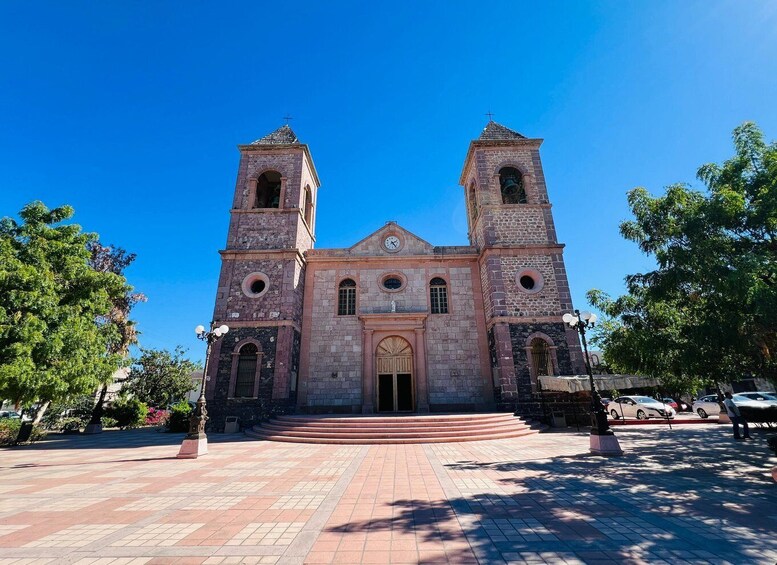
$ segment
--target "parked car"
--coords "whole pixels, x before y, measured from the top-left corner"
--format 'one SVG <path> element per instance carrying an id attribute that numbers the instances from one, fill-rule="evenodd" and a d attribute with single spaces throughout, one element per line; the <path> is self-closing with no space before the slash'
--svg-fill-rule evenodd
<path id="1" fill-rule="evenodd" d="M 652 417 L 659 418 L 674 418 L 676 412 L 672 407 L 658 400 L 645 396 L 624 396 L 614 399 L 607 407 L 614 419 L 634 417 L 641 420 L 648 419 Z"/>
<path id="2" fill-rule="evenodd" d="M 758 406 L 777 406 L 777 394 L 768 392 L 745 392 L 734 395 L 734 397 L 741 397 L 753 401 L 758 402 Z M 735 398 L 735 403 L 737 402 Z"/>
<path id="3" fill-rule="evenodd" d="M 0 411 L 0 418 L 16 419 L 20 419 L 21 417 L 19 413 L 15 411 Z"/>
<path id="4" fill-rule="evenodd" d="M 606 409 L 608 405 L 612 402 L 612 399 L 608 397 L 601 397 L 600 399 L 602 404 L 605 408 Z"/>
<path id="5" fill-rule="evenodd" d="M 674 399 L 667 397 L 666 397 L 662 399 L 664 403 L 670 406 L 676 411 L 678 411 L 678 404 Z"/>
<path id="6" fill-rule="evenodd" d="M 716 416 L 720 414 L 720 406 L 718 402 L 718 394 L 713 394 L 701 397 L 693 402 L 693 412 L 697 413 L 701 418 L 705 419 L 712 415 Z"/>

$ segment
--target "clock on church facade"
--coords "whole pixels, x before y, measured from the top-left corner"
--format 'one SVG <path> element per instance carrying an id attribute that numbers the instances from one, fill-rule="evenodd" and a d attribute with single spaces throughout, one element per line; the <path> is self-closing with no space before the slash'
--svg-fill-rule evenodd
<path id="1" fill-rule="evenodd" d="M 226 416 L 238 416 L 244 426 L 255 423 L 271 409 L 301 413 L 414 413 L 519 409 L 526 416 L 537 416 L 536 385 L 538 375 L 582 373 L 582 356 L 575 333 L 565 328 L 561 316 L 573 309 L 560 245 L 557 240 L 539 153 L 541 139 L 530 139 L 492 121 L 469 146 L 460 179 L 469 227 L 469 245 L 440 247 L 426 241 L 392 221 L 345 249 L 314 249 L 319 182 L 308 145 L 301 143 L 288 125 L 248 145 L 239 146 L 241 158 L 215 304 L 214 320 L 230 325 L 228 337 L 215 343 L 209 370 L 208 401 L 212 430 L 223 430 Z"/>

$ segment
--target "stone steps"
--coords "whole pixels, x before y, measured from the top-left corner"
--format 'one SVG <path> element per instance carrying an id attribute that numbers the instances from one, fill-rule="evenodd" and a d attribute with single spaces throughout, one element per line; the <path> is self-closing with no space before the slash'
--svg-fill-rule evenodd
<path id="1" fill-rule="evenodd" d="M 271 441 L 305 443 L 355 444 L 406 444 L 477 441 L 517 437 L 538 433 L 539 429 L 510 414 L 499 413 L 491 414 L 372 416 L 281 416 L 245 432 L 249 437 Z"/>

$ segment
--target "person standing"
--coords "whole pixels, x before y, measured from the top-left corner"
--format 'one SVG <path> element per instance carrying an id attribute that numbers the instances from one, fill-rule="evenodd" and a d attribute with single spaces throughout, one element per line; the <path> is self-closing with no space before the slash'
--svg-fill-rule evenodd
<path id="1" fill-rule="evenodd" d="M 737 440 L 744 439 L 750 439 L 748 424 L 746 420 L 741 416 L 741 412 L 734 402 L 731 392 L 725 392 L 725 399 L 723 402 L 727 413 L 732 422 L 734 438 Z M 743 437 L 740 436 L 739 429 L 739 424 L 741 423 L 743 427 Z"/>

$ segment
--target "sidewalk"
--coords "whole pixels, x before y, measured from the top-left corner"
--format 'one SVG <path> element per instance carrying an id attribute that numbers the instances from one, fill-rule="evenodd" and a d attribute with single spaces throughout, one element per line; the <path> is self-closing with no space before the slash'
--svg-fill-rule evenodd
<path id="1" fill-rule="evenodd" d="M 182 436 L 151 431 L 107 432 L 99 436 L 58 436 L 28 448 L 0 450 L 0 565 L 77 563 L 98 565 L 278 563 L 672 563 L 777 563 L 777 487 L 768 474 L 775 461 L 766 449 L 766 432 L 755 430 L 753 442 L 734 442 L 729 426 L 680 426 L 616 429 L 626 456 L 608 459 L 587 455 L 588 436 L 572 432 L 554 432 L 521 438 L 468 443 L 395 446 L 306 445 L 247 441 L 241 436 L 211 436 L 210 454 L 198 460 L 174 459 Z"/>

